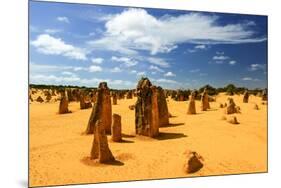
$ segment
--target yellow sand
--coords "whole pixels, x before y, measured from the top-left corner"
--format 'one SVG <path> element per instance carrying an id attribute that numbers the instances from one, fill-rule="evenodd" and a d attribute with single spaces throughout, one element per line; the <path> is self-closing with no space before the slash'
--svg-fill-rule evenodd
<path id="1" fill-rule="evenodd" d="M 61 115 L 57 114 L 59 102 L 43 103 L 31 102 L 30 107 L 30 125 L 29 129 L 30 141 L 29 151 L 30 179 L 30 186 L 54 185 L 119 181 L 198 176 L 262 172 L 267 171 L 267 105 L 261 105 L 261 98 L 250 96 L 248 104 L 242 103 L 242 95 L 233 96 L 235 103 L 241 107 L 241 114 L 235 114 L 240 124 L 235 126 L 222 119 L 224 109 L 219 108 L 219 103 L 225 103 L 228 96 L 220 94 L 215 102 L 210 102 L 211 110 L 203 112 L 200 109 L 200 102 L 196 101 L 197 115 L 186 115 L 188 102 L 178 102 L 168 99 L 168 109 L 174 117 L 170 118 L 171 125 L 160 129 L 161 135 L 156 139 L 139 136 L 135 136 L 134 110 L 129 110 L 128 106 L 135 103 L 136 98 L 127 100 L 118 100 L 118 105 L 113 105 L 113 112 L 122 115 L 122 130 L 125 142 L 113 143 L 108 135 L 109 146 L 114 156 L 119 162 L 114 165 L 93 164 L 88 160 L 94 135 L 85 136 L 80 134 L 86 129 L 91 110 L 79 110 L 79 103 L 73 102 L 69 104 L 69 108 L 73 113 Z M 186 161 L 186 153 L 189 149 L 195 151 L 204 157 L 204 167 L 199 171 L 191 175 L 185 173 L 183 167 Z M 255 102 L 261 110 L 253 110 Z M 32 99 L 37 99 L 35 94 Z"/>

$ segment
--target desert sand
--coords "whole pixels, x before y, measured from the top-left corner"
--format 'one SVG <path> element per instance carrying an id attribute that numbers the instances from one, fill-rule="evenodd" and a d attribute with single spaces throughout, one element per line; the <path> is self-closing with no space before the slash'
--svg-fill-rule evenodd
<path id="1" fill-rule="evenodd" d="M 267 172 L 267 105 L 262 105 L 261 97 L 249 96 L 249 103 L 243 103 L 243 95 L 232 96 L 235 102 L 241 109 L 241 114 L 234 114 L 241 124 L 234 125 L 222 120 L 222 116 L 228 116 L 223 113 L 226 108 L 219 108 L 220 103 L 224 104 L 229 96 L 221 92 L 216 98 L 216 102 L 210 102 L 211 109 L 207 111 L 200 111 L 200 101 L 196 101 L 196 115 L 187 115 L 188 101 L 177 102 L 168 97 L 168 105 L 169 111 L 172 115 L 169 126 L 160 128 L 160 135 L 156 138 L 135 135 L 135 111 L 128 109 L 129 105 L 135 105 L 136 98 L 118 100 L 118 104 L 112 106 L 112 112 L 122 115 L 122 131 L 124 141 L 120 143 L 112 142 L 108 135 L 109 147 L 117 161 L 113 164 L 98 164 L 91 162 L 89 158 L 94 135 L 82 135 L 86 128 L 92 108 L 80 110 L 78 101 L 69 103 L 69 109 L 72 113 L 58 115 L 59 100 L 46 103 L 30 102 L 29 149 L 29 170 L 30 186 L 39 186 L 104 182 L 152 179 L 231 174 Z M 183 167 L 186 162 L 186 155 L 187 151 L 197 151 L 204 159 L 204 167 L 194 174 L 186 174 Z M 255 103 L 259 106 L 260 110 L 254 110 Z M 32 95 L 35 102 L 37 94 Z"/>

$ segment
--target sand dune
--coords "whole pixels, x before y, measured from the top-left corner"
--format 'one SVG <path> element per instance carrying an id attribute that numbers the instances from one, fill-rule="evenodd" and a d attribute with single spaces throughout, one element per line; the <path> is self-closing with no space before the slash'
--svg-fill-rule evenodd
<path id="1" fill-rule="evenodd" d="M 93 135 L 81 135 L 86 128 L 91 109 L 80 110 L 78 102 L 69 103 L 69 108 L 73 113 L 57 115 L 59 101 L 47 103 L 30 102 L 30 125 L 29 129 L 30 137 L 29 154 L 30 186 L 55 185 L 69 184 L 135 180 L 183 177 L 261 172 L 267 171 L 267 105 L 262 105 L 260 97 L 250 96 L 249 103 L 242 103 L 243 96 L 233 95 L 235 103 L 241 107 L 241 114 L 235 114 L 240 124 L 236 125 L 231 124 L 221 119 L 224 109 L 218 107 L 220 103 L 225 103 L 228 96 L 223 93 L 217 96 L 216 101 L 210 103 L 211 109 L 204 112 L 200 110 L 200 102 L 196 101 L 197 115 L 187 115 L 188 101 L 178 102 L 168 98 L 168 109 L 173 116 L 170 120 L 170 126 L 160 128 L 160 136 L 154 139 L 148 137 L 135 135 L 134 110 L 129 110 L 129 105 L 135 104 L 136 98 L 119 100 L 117 105 L 112 105 L 112 112 L 122 115 L 122 130 L 124 142 L 120 143 L 111 142 L 108 135 L 109 146 L 117 162 L 110 165 L 92 163 L 89 159 Z M 186 153 L 189 149 L 197 152 L 204 157 L 204 168 L 193 174 L 186 174 L 183 167 L 186 162 Z M 255 102 L 261 110 L 254 110 Z M 32 99 L 37 99 L 35 94 Z"/>

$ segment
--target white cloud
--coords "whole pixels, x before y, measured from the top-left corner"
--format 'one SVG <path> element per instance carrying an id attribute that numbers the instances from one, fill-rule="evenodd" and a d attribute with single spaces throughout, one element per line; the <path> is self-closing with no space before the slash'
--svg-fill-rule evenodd
<path id="1" fill-rule="evenodd" d="M 193 48 L 198 49 L 206 49 L 207 48 L 206 45 L 197 45 Z"/>
<path id="2" fill-rule="evenodd" d="M 76 71 L 87 70 L 87 68 L 83 67 L 73 67 L 73 70 Z"/>
<path id="3" fill-rule="evenodd" d="M 35 73 L 35 72 L 37 73 L 48 72 L 61 71 L 69 69 L 71 69 L 71 67 L 67 66 L 63 66 L 63 67 L 61 66 L 51 65 L 37 64 L 33 62 L 30 62 L 29 67 L 30 65 L 30 71 L 31 73 Z"/>
<path id="4" fill-rule="evenodd" d="M 194 53 L 200 50 L 206 50 L 208 48 L 207 45 L 203 44 L 201 44 L 194 46 L 193 49 L 188 49 L 189 54 L 190 53 Z"/>
<path id="5" fill-rule="evenodd" d="M 127 88 L 132 88 L 130 87 L 135 86 L 135 83 L 134 83 L 130 81 L 124 80 L 120 80 L 104 79 L 96 78 L 93 78 L 89 79 L 81 79 L 80 82 L 82 85 L 96 86 L 101 82 L 107 82 L 110 89 L 111 88 L 118 88 L 122 89 Z"/>
<path id="6" fill-rule="evenodd" d="M 92 78 L 88 79 L 84 78 L 81 78 L 75 75 L 69 76 L 70 75 L 60 76 L 52 75 L 36 74 L 32 74 L 31 73 L 30 78 L 31 83 L 36 84 L 56 84 L 71 85 L 71 84 L 75 85 L 88 86 L 92 86 L 90 87 L 96 86 L 101 82 L 107 82 L 110 88 L 118 88 L 122 89 L 127 88 L 131 88 L 136 85 L 135 84 L 135 83 L 125 80 L 116 80 L 108 79 Z"/>
<path id="7" fill-rule="evenodd" d="M 67 18 L 69 17 L 62 16 L 61 17 L 57 17 L 57 21 L 63 22 L 66 23 L 70 23 L 69 19 Z"/>
<path id="8" fill-rule="evenodd" d="M 264 64 L 251 64 L 249 70 L 251 71 L 264 70 L 266 69 L 266 65 Z"/>
<path id="9" fill-rule="evenodd" d="M 97 64 L 102 64 L 104 60 L 103 58 L 92 58 L 91 61 L 92 63 Z"/>
<path id="10" fill-rule="evenodd" d="M 32 62 L 30 62 L 30 72 L 34 74 L 35 73 L 45 73 L 60 72 L 69 71 L 73 70 L 78 67 L 69 66 L 61 65 L 53 65 L 39 64 Z"/>
<path id="11" fill-rule="evenodd" d="M 259 79 L 255 78 L 247 77 L 242 78 L 243 81 L 261 81 Z"/>
<path id="12" fill-rule="evenodd" d="M 233 60 L 232 60 L 230 61 L 229 62 L 230 65 L 235 65 L 237 62 Z"/>
<path id="13" fill-rule="evenodd" d="M 198 51 L 194 49 L 193 49 L 188 49 L 189 54 L 190 53 L 194 53 Z"/>
<path id="14" fill-rule="evenodd" d="M 150 64 L 149 69 L 152 70 L 159 72 L 163 72 L 165 71 L 157 66 L 151 65 Z M 156 73 L 156 72 L 155 71 L 155 73 Z"/>
<path id="15" fill-rule="evenodd" d="M 70 71 L 75 71 L 75 72 L 83 70 L 83 71 L 87 71 L 90 69 L 87 67 L 74 66 L 58 65 L 53 65 L 39 64 L 32 62 L 30 62 L 30 73 L 34 75 L 37 74 L 41 74 L 46 73 L 50 74 L 57 73 L 55 74 L 61 73 L 65 75 L 70 75 L 70 73 L 74 75 L 75 74 Z"/>
<path id="16" fill-rule="evenodd" d="M 176 75 L 175 74 L 171 72 L 166 72 L 168 73 L 164 74 L 164 76 L 171 77 L 175 77 Z"/>
<path id="17" fill-rule="evenodd" d="M 214 55 L 213 60 L 226 60 L 230 58 L 227 56 L 219 55 L 221 56 L 215 56 Z"/>
<path id="18" fill-rule="evenodd" d="M 247 81 L 249 81 L 253 79 L 250 77 L 245 77 L 243 78 L 242 79 L 242 80 Z"/>
<path id="19" fill-rule="evenodd" d="M 195 44 L 227 44 L 246 43 L 261 42 L 267 39 L 263 37 L 259 38 L 255 38 L 256 32 L 246 23 L 226 24 L 222 25 L 218 24 L 220 17 L 212 15 L 210 16 L 198 13 L 192 13 L 175 16 L 171 16 L 167 15 L 159 18 L 149 14 L 146 10 L 142 9 L 131 8 L 126 10 L 121 13 L 111 16 L 105 24 L 106 31 L 103 37 L 99 39 L 90 42 L 94 47 L 98 47 L 109 50 L 117 51 L 121 53 L 128 53 L 132 54 L 137 53 L 136 50 L 143 50 L 148 51 L 152 54 L 163 53 L 169 52 L 176 48 L 178 44 L 187 42 Z"/>
<path id="20" fill-rule="evenodd" d="M 76 74 L 73 73 L 68 71 L 64 71 L 60 74 L 64 75 L 68 75 L 71 76 Z"/>
<path id="21" fill-rule="evenodd" d="M 127 57 L 120 57 L 112 56 L 111 60 L 116 62 L 120 62 L 124 64 L 126 67 L 130 67 L 134 66 L 138 64 L 138 61 L 132 59 Z"/>
<path id="22" fill-rule="evenodd" d="M 59 29 L 45 29 L 44 32 L 49 34 L 53 34 L 58 33 L 63 31 Z"/>
<path id="23" fill-rule="evenodd" d="M 80 78 L 74 75 L 72 76 L 63 76 L 47 75 L 37 74 L 35 75 L 31 74 L 30 77 L 31 83 L 40 83 L 38 84 L 46 83 L 50 84 L 59 83 L 68 83 L 80 81 Z"/>
<path id="24" fill-rule="evenodd" d="M 189 71 L 191 73 L 196 73 L 200 71 L 200 69 L 194 69 Z"/>
<path id="25" fill-rule="evenodd" d="M 139 53 L 135 50 L 131 49 L 123 44 L 122 40 L 121 40 L 117 38 L 104 37 L 104 38 L 93 41 L 89 41 L 87 42 L 92 49 L 95 50 L 107 50 L 116 52 L 128 55 L 135 55 Z"/>
<path id="26" fill-rule="evenodd" d="M 71 59 L 82 60 L 87 60 L 86 53 L 85 51 L 80 48 L 75 47 L 69 44 L 66 44 L 62 39 L 53 37 L 48 34 L 42 34 L 38 36 L 36 40 L 33 41 L 32 40 L 30 44 L 36 48 L 39 53 L 42 53 L 48 55 L 61 55 L 67 57 Z"/>
<path id="27" fill-rule="evenodd" d="M 89 72 L 101 72 L 102 71 L 102 67 L 93 65 L 89 67 Z"/>
<path id="28" fill-rule="evenodd" d="M 178 84 L 178 82 L 174 80 L 166 79 L 160 78 L 162 79 L 157 79 L 153 80 L 152 78 L 152 80 L 158 83 L 162 83 L 173 84 Z"/>
<path id="29" fill-rule="evenodd" d="M 118 67 L 115 67 L 109 71 L 115 73 L 121 72 L 123 72 L 121 71 L 123 70 Z"/>
<path id="30" fill-rule="evenodd" d="M 135 74 L 138 72 L 136 70 L 132 70 L 128 73 Z"/>
<path id="31" fill-rule="evenodd" d="M 157 65 L 164 68 L 170 67 L 169 63 L 164 60 L 165 59 L 153 57 L 149 57 L 146 59 L 149 63 Z"/>
<path id="32" fill-rule="evenodd" d="M 223 61 L 216 61 L 213 63 L 219 64 L 223 64 L 225 62 Z"/>
<path id="33" fill-rule="evenodd" d="M 137 76 L 145 76 L 146 74 L 144 71 L 143 72 L 139 72 L 138 71 Z"/>

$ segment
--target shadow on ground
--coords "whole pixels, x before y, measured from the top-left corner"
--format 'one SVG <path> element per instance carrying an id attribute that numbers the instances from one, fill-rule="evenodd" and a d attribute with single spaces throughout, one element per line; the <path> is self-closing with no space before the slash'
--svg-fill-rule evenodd
<path id="1" fill-rule="evenodd" d="M 186 124 L 184 123 L 170 123 L 167 125 L 162 126 L 164 127 L 160 127 L 160 128 L 171 127 L 180 126 Z"/>
<path id="2" fill-rule="evenodd" d="M 161 140 L 176 139 L 186 137 L 188 136 L 182 133 L 165 133 L 161 132 L 163 133 L 160 132 L 159 135 L 154 139 Z"/>
<path id="3" fill-rule="evenodd" d="M 105 166 L 109 165 L 116 166 L 122 166 L 125 164 L 121 161 L 117 160 L 111 162 L 103 163 L 102 164 L 97 162 L 96 160 L 93 160 L 89 157 L 85 157 L 81 159 L 81 162 L 86 165 L 89 166 Z"/>

